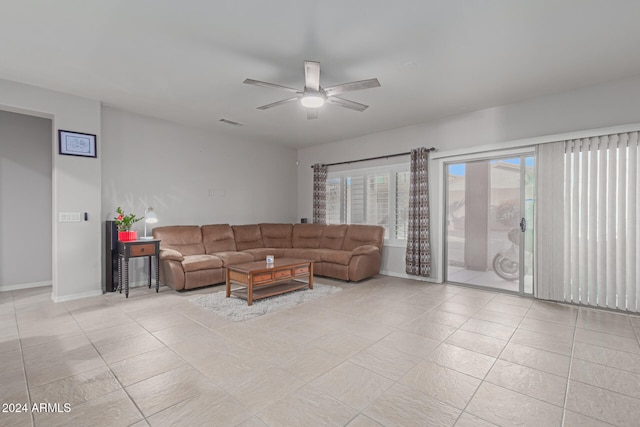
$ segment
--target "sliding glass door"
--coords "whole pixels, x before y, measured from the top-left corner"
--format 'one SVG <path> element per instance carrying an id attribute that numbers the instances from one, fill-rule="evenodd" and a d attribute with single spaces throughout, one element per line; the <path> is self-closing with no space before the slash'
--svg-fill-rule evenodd
<path id="1" fill-rule="evenodd" d="M 504 157 L 445 164 L 446 196 L 445 279 L 450 282 L 493 288 L 524 294 L 533 294 L 533 247 L 534 163 L 534 155 L 522 155 L 514 157 Z"/>

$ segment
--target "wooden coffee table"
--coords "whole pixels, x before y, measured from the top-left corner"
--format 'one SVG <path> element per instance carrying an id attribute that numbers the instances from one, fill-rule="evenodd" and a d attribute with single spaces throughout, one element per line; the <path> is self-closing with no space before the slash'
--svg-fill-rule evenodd
<path id="1" fill-rule="evenodd" d="M 233 295 L 247 300 L 249 306 L 257 299 L 277 295 L 307 287 L 313 290 L 313 260 L 290 258 L 276 258 L 273 264 L 268 264 L 264 261 L 258 261 L 230 266 L 226 268 L 226 297 Z M 231 290 L 231 283 L 241 286 Z M 302 282 L 298 279 L 308 279 L 308 283 Z"/>

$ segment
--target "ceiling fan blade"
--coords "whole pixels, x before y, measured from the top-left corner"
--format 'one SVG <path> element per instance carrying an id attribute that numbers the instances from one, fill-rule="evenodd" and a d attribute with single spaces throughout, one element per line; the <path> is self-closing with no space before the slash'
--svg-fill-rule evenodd
<path id="1" fill-rule="evenodd" d="M 327 98 L 327 101 L 341 106 L 347 108 L 358 111 L 362 112 L 368 108 L 368 106 L 363 104 L 352 101 L 338 97 L 332 96 L 334 97 Z"/>
<path id="2" fill-rule="evenodd" d="M 309 120 L 318 118 L 318 110 L 316 109 L 311 108 L 307 108 L 307 119 Z"/>
<path id="3" fill-rule="evenodd" d="M 352 82 L 333 86 L 329 87 L 323 89 L 327 96 L 332 96 L 341 94 L 347 92 L 360 90 L 377 87 L 380 87 L 381 85 L 378 80 L 376 78 L 365 80 Z"/>
<path id="4" fill-rule="evenodd" d="M 264 110 L 282 105 L 293 101 L 297 101 L 299 97 L 294 97 L 290 98 L 279 101 L 265 105 L 256 108 L 259 109 Z"/>
<path id="5" fill-rule="evenodd" d="M 305 89 L 311 90 L 317 92 L 320 88 L 320 63 L 312 61 L 304 61 L 305 75 Z"/>
<path id="6" fill-rule="evenodd" d="M 270 88 L 283 89 L 292 92 L 298 93 L 299 91 L 296 89 L 276 84 L 250 79 L 246 79 L 242 82 L 245 84 L 248 84 L 257 86 Z"/>

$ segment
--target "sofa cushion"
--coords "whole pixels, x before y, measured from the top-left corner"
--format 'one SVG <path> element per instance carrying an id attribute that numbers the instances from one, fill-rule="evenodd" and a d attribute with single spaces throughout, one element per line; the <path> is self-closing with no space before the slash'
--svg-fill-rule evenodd
<path id="1" fill-rule="evenodd" d="M 325 262 L 343 265 L 348 265 L 352 257 L 352 252 L 350 251 L 324 249 L 320 251 L 321 261 Z"/>
<path id="2" fill-rule="evenodd" d="M 233 230 L 229 224 L 216 224 L 214 225 L 206 225 L 202 226 L 202 238 L 206 253 L 211 254 L 218 252 L 236 251 L 235 237 Z"/>
<path id="3" fill-rule="evenodd" d="M 348 226 L 349 225 L 343 224 L 329 224 L 331 225 L 326 225 L 320 242 L 319 248 L 326 249 L 333 249 L 338 250 L 342 249 L 343 242 Z"/>
<path id="4" fill-rule="evenodd" d="M 213 254 L 215 256 L 221 259 L 224 267 L 231 265 L 235 265 L 254 261 L 254 257 L 250 254 L 245 252 L 236 252 L 230 251 L 228 252 L 217 252 Z"/>
<path id="5" fill-rule="evenodd" d="M 242 251 L 251 255 L 255 261 L 265 260 L 267 255 L 272 255 L 276 258 L 280 258 L 284 256 L 285 249 L 281 248 L 253 248 Z"/>
<path id="6" fill-rule="evenodd" d="M 262 239 L 261 232 L 259 225 L 255 224 L 256 225 L 236 225 L 232 226 L 235 238 L 236 249 L 239 251 L 243 251 L 247 249 L 258 248 L 264 247 Z"/>
<path id="7" fill-rule="evenodd" d="M 346 233 L 342 246 L 343 250 L 351 251 L 358 247 L 366 245 L 372 245 L 376 246 L 380 249 L 382 249 L 384 238 L 384 228 L 380 226 L 350 224 Z"/>
<path id="8" fill-rule="evenodd" d="M 319 247 L 322 236 L 326 225 L 324 224 L 294 224 L 292 234 L 292 247 L 295 248 L 315 249 Z"/>
<path id="9" fill-rule="evenodd" d="M 155 227 L 152 232 L 154 239 L 160 239 L 160 249 L 172 249 L 178 251 L 184 256 L 202 254 L 206 253 L 202 241 L 202 235 L 200 226 L 184 225 L 168 226 Z"/>
<path id="10" fill-rule="evenodd" d="M 181 263 L 183 268 L 185 272 L 195 271 L 208 269 L 223 268 L 223 263 L 221 259 L 215 256 L 211 255 L 202 254 L 200 255 L 193 255 L 185 256 L 183 261 Z"/>
<path id="11" fill-rule="evenodd" d="M 321 255 L 322 249 L 308 249 L 292 248 L 290 249 L 284 249 L 284 257 L 313 260 L 315 262 L 321 262 Z"/>
<path id="12" fill-rule="evenodd" d="M 262 223 L 259 224 L 261 231 L 262 239 L 264 247 L 271 248 L 292 248 L 292 231 L 293 227 L 292 224 L 270 224 Z"/>

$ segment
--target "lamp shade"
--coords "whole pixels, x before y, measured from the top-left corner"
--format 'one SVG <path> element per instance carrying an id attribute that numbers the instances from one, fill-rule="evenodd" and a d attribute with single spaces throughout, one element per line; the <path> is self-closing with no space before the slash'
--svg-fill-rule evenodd
<path id="1" fill-rule="evenodd" d="M 153 238 L 147 234 L 147 224 L 152 224 L 158 222 L 157 216 L 153 210 L 154 209 L 150 207 L 145 210 L 144 219 L 144 236 L 140 238 L 142 239 L 140 240 L 149 240 Z"/>
<path id="2" fill-rule="evenodd" d="M 145 214 L 145 222 L 150 224 L 155 223 L 158 221 L 156 214 L 152 210 L 148 210 Z"/>

